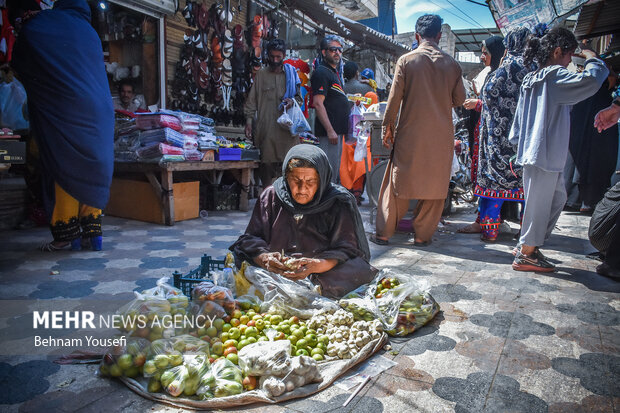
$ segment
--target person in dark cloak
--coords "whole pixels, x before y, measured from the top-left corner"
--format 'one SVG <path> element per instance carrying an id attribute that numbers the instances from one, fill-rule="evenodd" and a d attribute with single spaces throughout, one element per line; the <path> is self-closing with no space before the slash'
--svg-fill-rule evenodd
<path id="1" fill-rule="evenodd" d="M 481 127 L 481 118 L 480 113 L 483 108 L 483 103 L 481 98 L 467 98 L 463 104 L 464 110 L 474 111 L 477 115 L 473 116 L 477 119 L 473 133 L 470 133 L 470 137 L 474 137 L 470 140 L 471 170 L 471 179 L 473 188 L 475 188 L 477 182 L 477 178 L 479 154 L 479 147 Z M 486 67 L 490 67 L 490 71 L 485 78 L 481 90 L 483 90 L 487 82 L 491 77 L 493 73 L 499 66 L 505 51 L 505 47 L 503 42 L 503 38 L 499 36 L 491 36 L 482 42 L 480 60 Z M 458 229 L 457 233 L 481 233 L 482 229 L 480 222 L 480 214 L 478 213 L 475 222 Z"/>
<path id="2" fill-rule="evenodd" d="M 31 13 L 39 7 L 35 1 L 9 0 L 6 5 L 12 12 L 15 25 L 19 30 L 13 53 L 12 64 L 27 93 L 31 126 L 40 154 L 42 167 L 44 203 L 54 240 L 41 246 L 43 251 L 54 251 L 65 248 L 81 249 L 81 239 L 89 240 L 92 248 L 99 251 L 102 247 L 101 211 L 107 203 L 113 170 L 113 144 L 114 116 L 112 100 L 104 65 L 101 41 L 90 23 L 91 11 L 85 0 L 57 0 L 52 9 Z"/>
<path id="3" fill-rule="evenodd" d="M 573 183 L 578 185 L 582 204 L 580 209 L 582 213 L 591 214 L 594 208 L 611 185 L 611 178 L 615 172 L 618 150 L 618 128 L 617 124 L 599 133 L 593 125 L 596 113 L 610 105 L 613 100 L 610 91 L 614 89 L 617 75 L 611 70 L 610 74 L 596 94 L 585 100 L 576 104 L 571 111 L 571 132 L 569 144 L 569 150 L 575 164 L 575 174 L 571 177 Z"/>
<path id="4" fill-rule="evenodd" d="M 591 244 L 600 251 L 603 259 L 602 263 L 595 268 L 597 273 L 614 279 L 620 281 L 620 182 L 618 182 L 604 194 L 603 199 L 596 205 L 590 222 L 588 234 Z"/>
<path id="5" fill-rule="evenodd" d="M 245 232 L 230 248 L 239 263 L 243 260 L 293 280 L 308 278 L 321 287 L 321 294 L 330 298 L 339 298 L 361 285 L 372 281 L 377 270 L 369 264 L 370 253 L 361 217 L 356 205 L 355 197 L 342 186 L 330 182 L 332 173 L 326 153 L 314 145 L 301 144 L 290 149 L 283 163 L 283 176 L 277 179 L 272 186 L 266 188 L 256 203 L 252 216 Z M 293 257 L 299 268 L 293 269 L 286 265 L 287 257 Z"/>

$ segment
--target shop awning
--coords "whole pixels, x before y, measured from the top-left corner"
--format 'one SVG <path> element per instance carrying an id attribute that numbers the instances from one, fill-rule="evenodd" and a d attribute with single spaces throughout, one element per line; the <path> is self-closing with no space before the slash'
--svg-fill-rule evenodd
<path id="1" fill-rule="evenodd" d="M 497 35 L 501 36 L 500 30 L 496 28 L 490 28 L 486 29 L 468 29 L 452 30 L 456 40 L 455 45 L 455 50 L 458 52 L 480 52 L 482 41 L 493 35 Z"/>
<path id="2" fill-rule="evenodd" d="M 371 48 L 380 51 L 386 52 L 395 56 L 400 56 L 412 50 L 411 48 L 392 39 L 391 37 L 377 31 L 361 23 L 354 21 L 342 16 L 335 16 L 351 31 L 347 38 L 359 46 Z"/>
<path id="3" fill-rule="evenodd" d="M 614 33 L 620 35 L 620 1 L 603 1 L 593 2 L 583 5 L 579 14 L 574 31 L 575 36 L 580 40 Z"/>
<path id="4" fill-rule="evenodd" d="M 322 25 L 346 39 L 355 43 L 359 46 L 365 46 L 377 50 L 386 52 L 394 55 L 399 56 L 411 50 L 410 48 L 395 41 L 388 36 L 368 27 L 363 24 L 335 14 L 333 10 L 319 0 L 285 0 L 286 6 L 299 10 L 317 23 Z"/>
<path id="5" fill-rule="evenodd" d="M 285 0 L 284 3 L 289 7 L 299 10 L 317 23 L 323 25 L 339 35 L 348 38 L 350 34 L 350 30 L 346 28 L 341 20 L 337 18 L 333 10 L 319 0 Z"/>

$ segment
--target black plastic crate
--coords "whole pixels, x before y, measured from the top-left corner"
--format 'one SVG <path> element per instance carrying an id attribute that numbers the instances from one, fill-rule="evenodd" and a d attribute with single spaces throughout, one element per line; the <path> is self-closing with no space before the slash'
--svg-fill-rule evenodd
<path id="1" fill-rule="evenodd" d="M 241 160 L 260 160 L 260 150 L 258 149 L 242 149 L 241 152 Z"/>
<path id="2" fill-rule="evenodd" d="M 176 270 L 173 274 L 174 286 L 182 291 L 184 295 L 188 296 L 191 301 L 192 298 L 192 289 L 195 284 L 206 281 L 213 281 L 211 272 L 217 270 L 222 270 L 225 266 L 225 260 L 218 260 L 212 259 L 212 257 L 205 254 L 201 258 L 201 263 L 198 268 L 195 269 L 186 274 L 182 274 Z"/>
<path id="3" fill-rule="evenodd" d="M 200 201 L 202 210 L 203 209 L 214 211 L 218 211 L 239 210 L 240 186 L 236 182 L 229 185 L 220 184 L 220 185 L 209 184 L 201 188 Z"/>

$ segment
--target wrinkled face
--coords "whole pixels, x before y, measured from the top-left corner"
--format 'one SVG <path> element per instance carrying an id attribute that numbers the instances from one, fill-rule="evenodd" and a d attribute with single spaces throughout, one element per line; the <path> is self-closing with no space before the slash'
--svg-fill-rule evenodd
<path id="1" fill-rule="evenodd" d="M 323 50 L 322 53 L 326 62 L 333 66 L 337 65 L 340 61 L 342 56 L 343 48 L 340 43 L 336 41 L 331 41 L 333 42 L 329 42 L 327 49 Z"/>
<path id="2" fill-rule="evenodd" d="M 304 205 L 312 201 L 319 187 L 319 175 L 315 168 L 304 168 L 300 167 L 298 168 L 294 168 L 287 176 L 287 180 L 292 196 L 296 203 Z"/>
<path id="3" fill-rule="evenodd" d="M 480 61 L 486 66 L 490 66 L 491 62 L 491 55 L 487 48 L 484 45 L 482 48 L 482 52 L 480 56 Z"/>
<path id="4" fill-rule="evenodd" d="M 120 91 L 120 99 L 123 104 L 127 105 L 130 103 L 134 96 L 134 94 L 132 86 L 128 85 L 123 85 Z"/>

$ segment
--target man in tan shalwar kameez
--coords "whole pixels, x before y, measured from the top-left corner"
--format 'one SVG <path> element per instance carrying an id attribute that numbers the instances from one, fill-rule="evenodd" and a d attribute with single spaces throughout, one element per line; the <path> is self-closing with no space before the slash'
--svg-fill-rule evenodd
<path id="1" fill-rule="evenodd" d="M 417 49 L 400 57 L 397 63 L 383 122 L 383 142 L 386 147 L 393 143 L 394 149 L 384 177 L 379 198 L 376 223 L 376 235 L 370 239 L 379 244 L 387 244 L 387 240 L 395 233 L 398 222 L 406 215 L 411 198 L 418 200 L 413 223 L 415 245 L 423 246 L 429 244 L 439 222 L 448 189 L 453 155 L 454 135 L 452 120 L 452 108 L 463 104 L 465 95 L 460 66 L 454 59 L 439 49 L 438 42 L 441 36 L 442 19 L 436 15 L 424 15 L 416 23 L 416 39 L 419 45 Z"/>
<path id="2" fill-rule="evenodd" d="M 276 121 L 282 113 L 282 103 L 288 110 L 293 104 L 293 100 L 289 98 L 284 98 L 287 84 L 287 78 L 284 68 L 283 62 L 285 58 L 285 43 L 280 39 L 274 39 L 267 46 L 268 60 L 268 66 L 261 69 L 257 72 L 253 83 L 244 106 L 244 112 L 246 119 L 245 133 L 247 138 L 252 138 L 252 125 L 254 120 L 254 143 L 260 150 L 260 161 L 258 172 L 263 188 L 270 186 L 281 174 L 282 163 L 289 150 L 299 142 L 299 137 L 291 135 L 289 130 L 280 126 Z M 299 87 L 295 97 L 299 95 Z"/>

